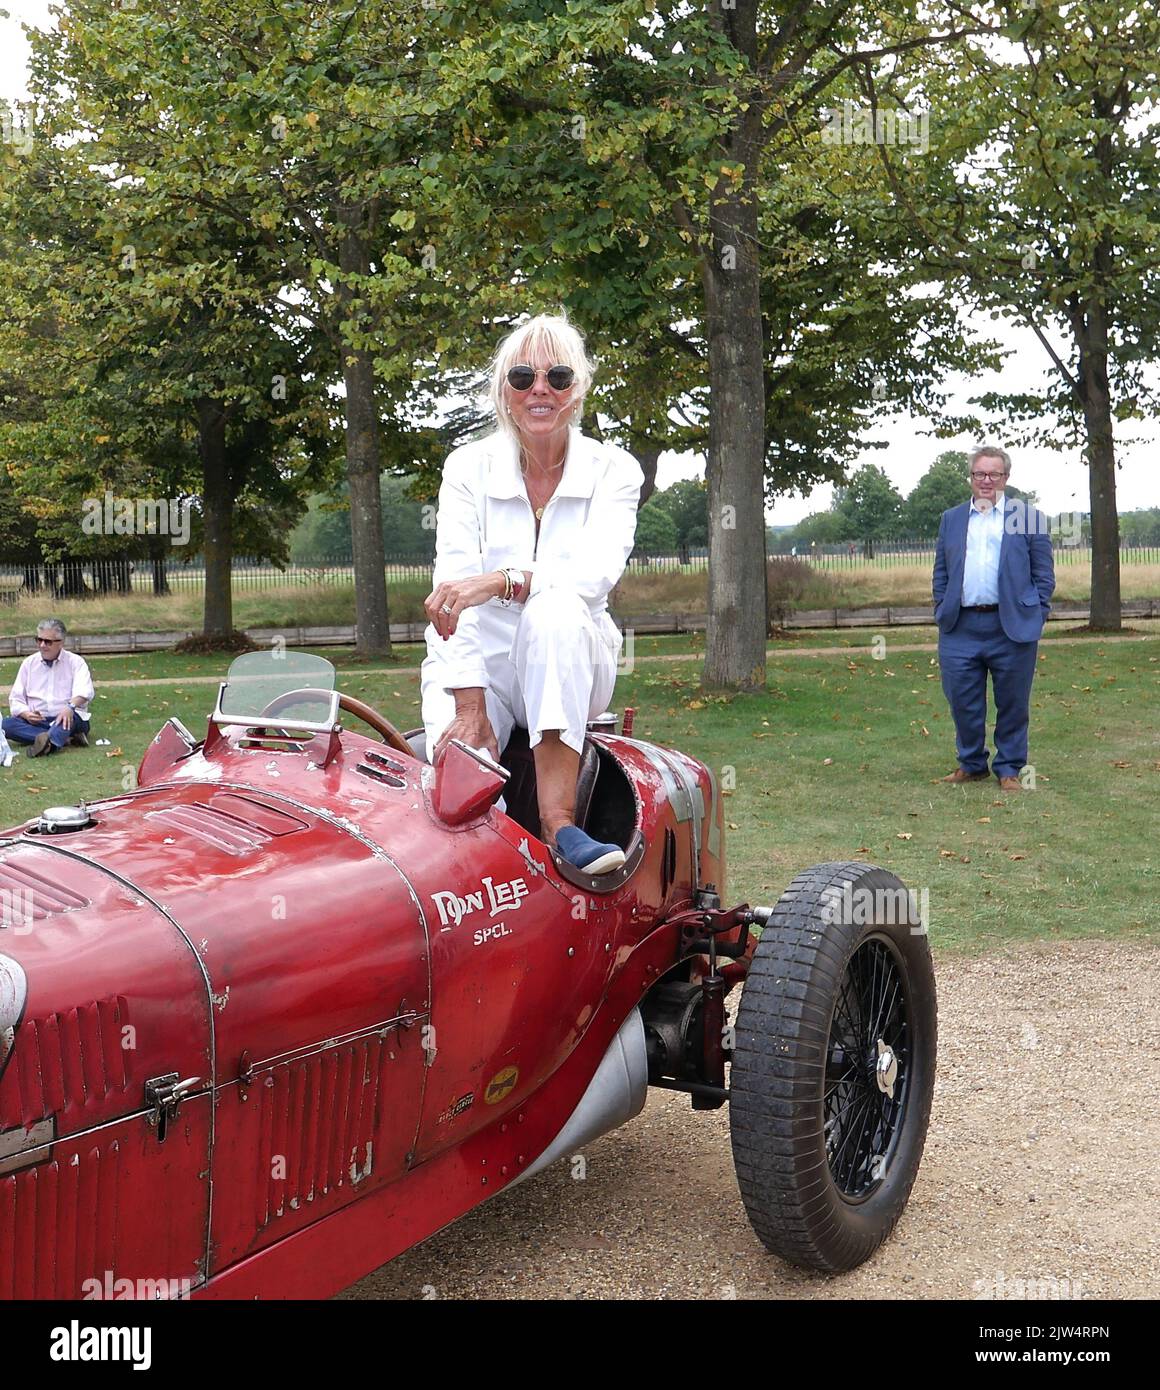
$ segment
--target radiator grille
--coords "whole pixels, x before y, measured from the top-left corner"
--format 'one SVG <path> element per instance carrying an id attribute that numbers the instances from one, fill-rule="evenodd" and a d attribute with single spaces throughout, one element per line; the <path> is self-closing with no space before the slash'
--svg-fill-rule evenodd
<path id="1" fill-rule="evenodd" d="M 0 1301 L 16 1298 L 45 1299 L 75 1299 L 82 1293 L 82 1281 L 118 1268 L 117 1229 L 120 1217 L 121 1167 L 118 1141 L 110 1140 L 105 1145 L 91 1144 L 59 1163 L 55 1159 L 0 1178 Z"/>
<path id="2" fill-rule="evenodd" d="M 129 1083 L 128 1052 L 122 1045 L 122 1030 L 128 1022 L 127 999 L 120 996 L 91 1002 L 65 1012 L 24 1019 L 0 1087 L 0 1127 L 29 1126 L 50 1115 L 57 1114 L 60 1130 L 81 1128 L 76 1119 L 88 1110 L 107 1109 L 105 1102 L 110 1095 L 126 1097 Z"/>

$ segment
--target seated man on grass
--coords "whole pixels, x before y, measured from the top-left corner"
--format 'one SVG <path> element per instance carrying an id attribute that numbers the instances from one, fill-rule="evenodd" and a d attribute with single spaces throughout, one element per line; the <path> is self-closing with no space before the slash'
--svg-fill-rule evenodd
<path id="1" fill-rule="evenodd" d="M 91 718 L 89 707 L 94 697 L 94 689 L 89 666 L 80 656 L 64 649 L 66 626 L 58 619 L 47 619 L 38 624 L 36 641 L 39 650 L 26 658 L 21 665 L 10 695 L 11 715 L 3 720 L 3 733 L 12 742 L 31 745 L 30 758 L 53 753 L 70 743 L 87 747 Z"/>

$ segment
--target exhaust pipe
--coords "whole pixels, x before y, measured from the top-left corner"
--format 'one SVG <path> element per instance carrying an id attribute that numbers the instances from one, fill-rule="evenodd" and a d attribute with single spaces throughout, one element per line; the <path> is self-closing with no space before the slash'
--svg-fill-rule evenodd
<path id="1" fill-rule="evenodd" d="M 509 1187 L 541 1171 L 561 1157 L 573 1154 L 584 1145 L 621 1126 L 640 1113 L 645 1104 L 648 1086 L 648 1069 L 644 1027 L 639 1008 L 634 1008 L 619 1029 L 575 1110 L 551 1144 Z"/>

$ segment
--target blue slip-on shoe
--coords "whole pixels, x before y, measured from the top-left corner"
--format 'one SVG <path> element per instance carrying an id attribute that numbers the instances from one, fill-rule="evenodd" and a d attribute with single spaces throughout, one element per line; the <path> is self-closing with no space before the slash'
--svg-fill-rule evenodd
<path id="1" fill-rule="evenodd" d="M 616 845 L 598 842 L 574 825 L 563 826 L 557 833 L 555 847 L 558 853 L 564 860 L 587 873 L 597 875 L 610 872 L 623 866 L 625 862 L 625 852 Z"/>

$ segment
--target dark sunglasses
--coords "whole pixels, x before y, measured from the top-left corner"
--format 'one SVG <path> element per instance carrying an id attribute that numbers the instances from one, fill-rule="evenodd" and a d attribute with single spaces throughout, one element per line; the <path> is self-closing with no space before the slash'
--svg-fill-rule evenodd
<path id="1" fill-rule="evenodd" d="M 534 384 L 538 374 L 531 366 L 522 364 L 511 367 L 507 374 L 507 381 L 514 390 L 521 392 L 529 390 Z M 556 365 L 546 370 L 546 378 L 549 386 L 553 389 L 559 391 L 565 390 L 572 385 L 576 374 L 571 367 L 564 365 Z"/>

